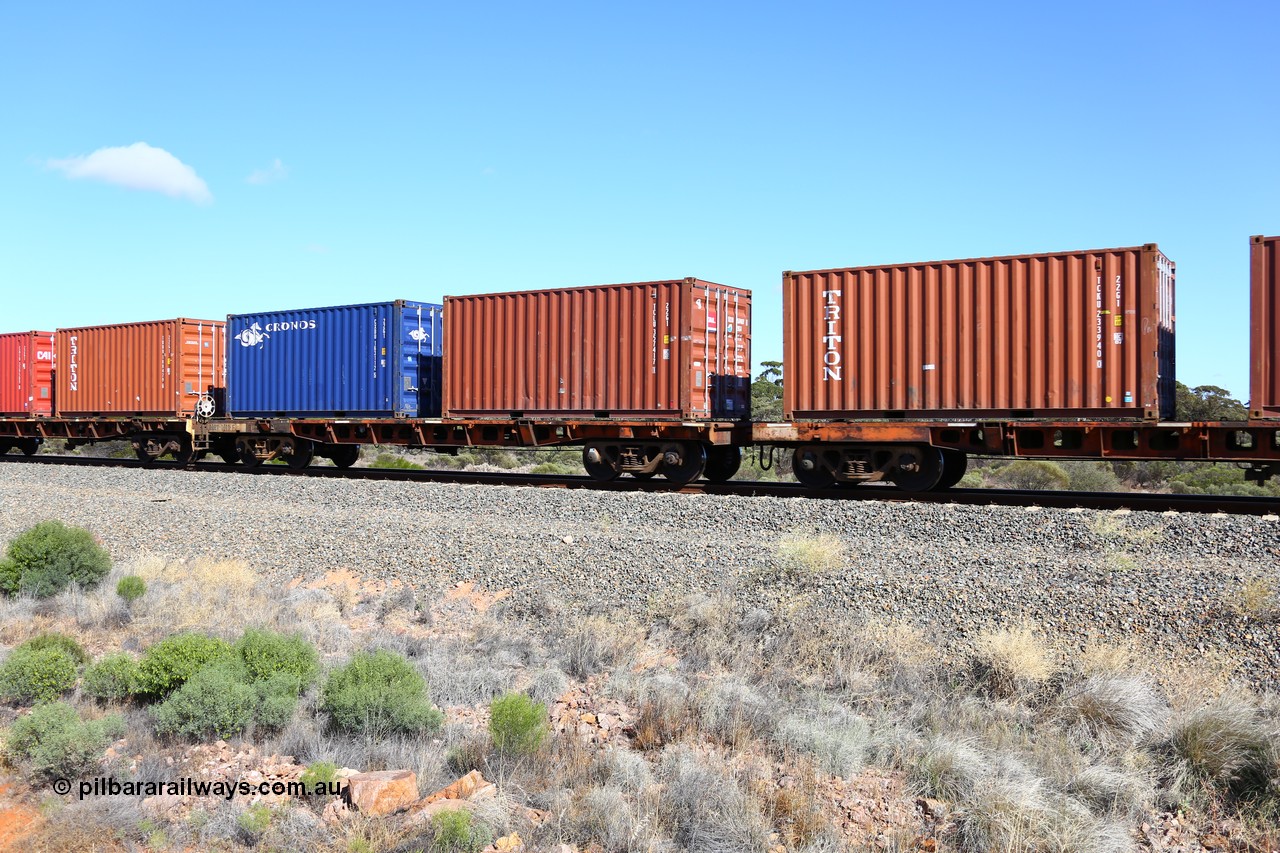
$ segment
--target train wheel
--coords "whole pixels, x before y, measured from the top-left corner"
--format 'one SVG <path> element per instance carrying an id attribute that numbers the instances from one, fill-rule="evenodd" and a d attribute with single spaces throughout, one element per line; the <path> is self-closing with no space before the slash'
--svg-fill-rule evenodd
<path id="1" fill-rule="evenodd" d="M 232 465 L 239 463 L 241 460 L 239 455 L 233 450 L 223 450 L 217 454 L 223 461 L 225 464 Z"/>
<path id="2" fill-rule="evenodd" d="M 934 490 L 946 490 L 952 488 L 960 482 L 967 470 L 967 454 L 961 451 L 945 449 L 941 450 L 943 460 L 943 473 Z"/>
<path id="3" fill-rule="evenodd" d="M 835 478 L 831 471 L 822 463 L 820 452 L 812 447 L 800 446 L 793 452 L 793 472 L 797 480 L 803 485 L 809 488 L 827 488 L 834 484 Z"/>
<path id="4" fill-rule="evenodd" d="M 150 464 L 155 462 L 158 458 L 159 454 L 149 450 L 144 445 L 135 449 L 135 454 L 137 459 L 145 464 Z"/>
<path id="5" fill-rule="evenodd" d="M 314 457 L 314 445 L 311 441 L 295 440 L 292 446 L 292 452 L 285 456 L 285 461 L 288 467 L 293 470 L 302 470 L 310 465 Z"/>
<path id="6" fill-rule="evenodd" d="M 617 448 L 603 443 L 592 443 L 585 447 L 583 453 L 583 465 L 588 475 L 594 480 L 601 482 L 606 482 L 614 480 L 620 476 L 621 468 L 619 461 Z"/>
<path id="7" fill-rule="evenodd" d="M 707 460 L 705 476 L 708 481 L 714 483 L 723 483 L 732 478 L 740 469 L 742 458 L 741 449 L 737 447 L 713 445 L 706 449 Z"/>
<path id="8" fill-rule="evenodd" d="M 34 456 L 39 451 L 40 439 L 26 439 L 19 442 L 19 448 L 25 456 Z"/>
<path id="9" fill-rule="evenodd" d="M 330 445 L 326 448 L 328 457 L 336 467 L 344 469 L 352 467 L 360 456 L 360 445 L 352 444 L 345 444 L 341 445 Z"/>
<path id="10" fill-rule="evenodd" d="M 663 449 L 663 460 L 660 471 L 664 478 L 675 484 L 683 485 L 693 481 L 702 475 L 707 463 L 707 453 L 701 442 L 686 442 L 669 445 Z"/>
<path id="11" fill-rule="evenodd" d="M 172 454 L 177 463 L 184 466 L 189 464 L 195 459 L 195 452 L 189 439 L 184 438 L 181 442 L 181 449 Z"/>
<path id="12" fill-rule="evenodd" d="M 247 441 L 237 441 L 236 446 L 236 452 L 240 462 L 247 467 L 254 468 L 260 466 L 263 461 L 254 454 L 252 447 Z"/>
<path id="13" fill-rule="evenodd" d="M 0 455 L 5 455 L 12 449 L 13 445 L 7 442 L 0 442 Z"/>
<path id="14" fill-rule="evenodd" d="M 936 487 L 941 479 L 944 468 L 942 452 L 936 448 L 927 446 L 913 446 L 904 449 L 899 453 L 898 464 L 891 477 L 895 485 L 903 491 L 914 492 L 928 491 Z"/>

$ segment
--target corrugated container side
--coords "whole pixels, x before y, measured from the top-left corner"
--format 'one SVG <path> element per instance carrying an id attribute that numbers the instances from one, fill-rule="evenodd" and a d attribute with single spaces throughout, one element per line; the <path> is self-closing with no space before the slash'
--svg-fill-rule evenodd
<path id="1" fill-rule="evenodd" d="M 750 291 L 691 279 L 452 297 L 445 297 L 445 417 L 625 417 L 738 420 L 750 416 Z"/>
<path id="2" fill-rule="evenodd" d="M 439 304 L 402 300 L 390 302 L 232 315 L 228 319 L 231 349 L 228 354 L 227 409 L 232 416 L 363 417 L 440 417 L 440 365 L 442 341 L 442 310 Z"/>
<path id="3" fill-rule="evenodd" d="M 1251 260 L 1250 397 L 1249 410 L 1252 418 L 1280 418 L 1280 237 L 1253 236 L 1251 240 Z"/>
<path id="4" fill-rule="evenodd" d="M 784 273 L 784 409 L 787 418 L 1007 417 L 1014 418 L 1051 417 L 1170 418 L 1174 402 L 1174 265 L 1152 244 L 1141 247 Z"/>
<path id="5" fill-rule="evenodd" d="M 201 398 L 225 386 L 225 323 L 220 321 L 181 319 L 56 330 L 54 347 L 59 356 L 56 373 L 55 409 L 61 416 L 120 415 L 190 416 Z"/>
<path id="6" fill-rule="evenodd" d="M 48 416 L 52 414 L 54 355 L 53 332 L 29 331 L 25 332 L 0 334 L 0 417 Z"/>

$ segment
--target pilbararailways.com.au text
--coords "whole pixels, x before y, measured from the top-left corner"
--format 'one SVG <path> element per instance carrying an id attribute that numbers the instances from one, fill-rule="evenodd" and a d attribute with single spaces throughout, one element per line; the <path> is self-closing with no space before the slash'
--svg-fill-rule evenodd
<path id="1" fill-rule="evenodd" d="M 138 797 L 167 796 L 220 797 L 230 801 L 234 796 L 275 795 L 304 796 L 309 795 L 337 795 L 341 793 L 339 781 L 307 784 L 299 781 L 264 781 L 259 783 L 244 781 L 210 781 L 185 778 L 169 781 L 120 781 L 111 777 L 97 777 L 78 781 L 78 798 L 106 796 L 134 796 Z M 57 793 L 66 794 L 72 792 L 69 780 L 59 779 L 52 785 Z"/>

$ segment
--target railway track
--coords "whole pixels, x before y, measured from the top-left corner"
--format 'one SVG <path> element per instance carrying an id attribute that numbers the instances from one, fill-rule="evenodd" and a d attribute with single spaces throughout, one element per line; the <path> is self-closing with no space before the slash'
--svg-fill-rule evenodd
<path id="1" fill-rule="evenodd" d="M 310 467 L 296 471 L 283 465 L 244 466 L 201 461 L 184 467 L 172 462 L 145 463 L 132 459 L 86 458 L 43 455 L 26 456 L 2 455 L 0 461 L 12 464 L 46 464 L 79 467 L 137 468 L 219 474 L 430 482 L 667 493 L 789 497 L 831 500 L 865 500 L 1108 510 L 1124 509 L 1161 512 L 1217 513 L 1248 515 L 1280 515 L 1280 498 L 1111 492 L 969 489 L 912 493 L 881 485 L 809 489 L 799 484 L 738 481 L 717 484 L 697 482 L 679 486 L 660 480 L 641 480 L 625 477 L 607 483 L 581 476 L 413 469 Z"/>

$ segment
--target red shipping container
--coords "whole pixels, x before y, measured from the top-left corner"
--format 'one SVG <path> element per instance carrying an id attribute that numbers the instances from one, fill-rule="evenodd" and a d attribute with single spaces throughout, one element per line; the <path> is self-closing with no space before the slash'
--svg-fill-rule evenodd
<path id="1" fill-rule="evenodd" d="M 736 420 L 750 417 L 750 291 L 689 279 L 550 290 L 444 297 L 444 417 L 528 417 L 537 416 Z"/>
<path id="2" fill-rule="evenodd" d="M 1174 402 L 1174 264 L 1152 244 L 1139 247 L 783 273 L 785 408 L 786 418 L 1042 418 L 1047 417 L 1172 418 Z"/>
<path id="3" fill-rule="evenodd" d="M 202 399 L 209 403 L 213 388 L 225 388 L 225 321 L 180 319 L 57 330 L 56 345 L 59 358 L 56 379 L 56 408 L 60 416 L 117 415 L 184 416 L 193 415 Z"/>
<path id="4" fill-rule="evenodd" d="M 1251 418 L 1280 418 L 1280 237 L 1253 236 L 1251 240 L 1251 297 L 1250 396 L 1249 409 Z"/>
<path id="5" fill-rule="evenodd" d="M 0 417 L 47 416 L 52 414 L 54 357 L 53 334 L 49 332 L 32 331 L 26 332 L 0 334 Z"/>

